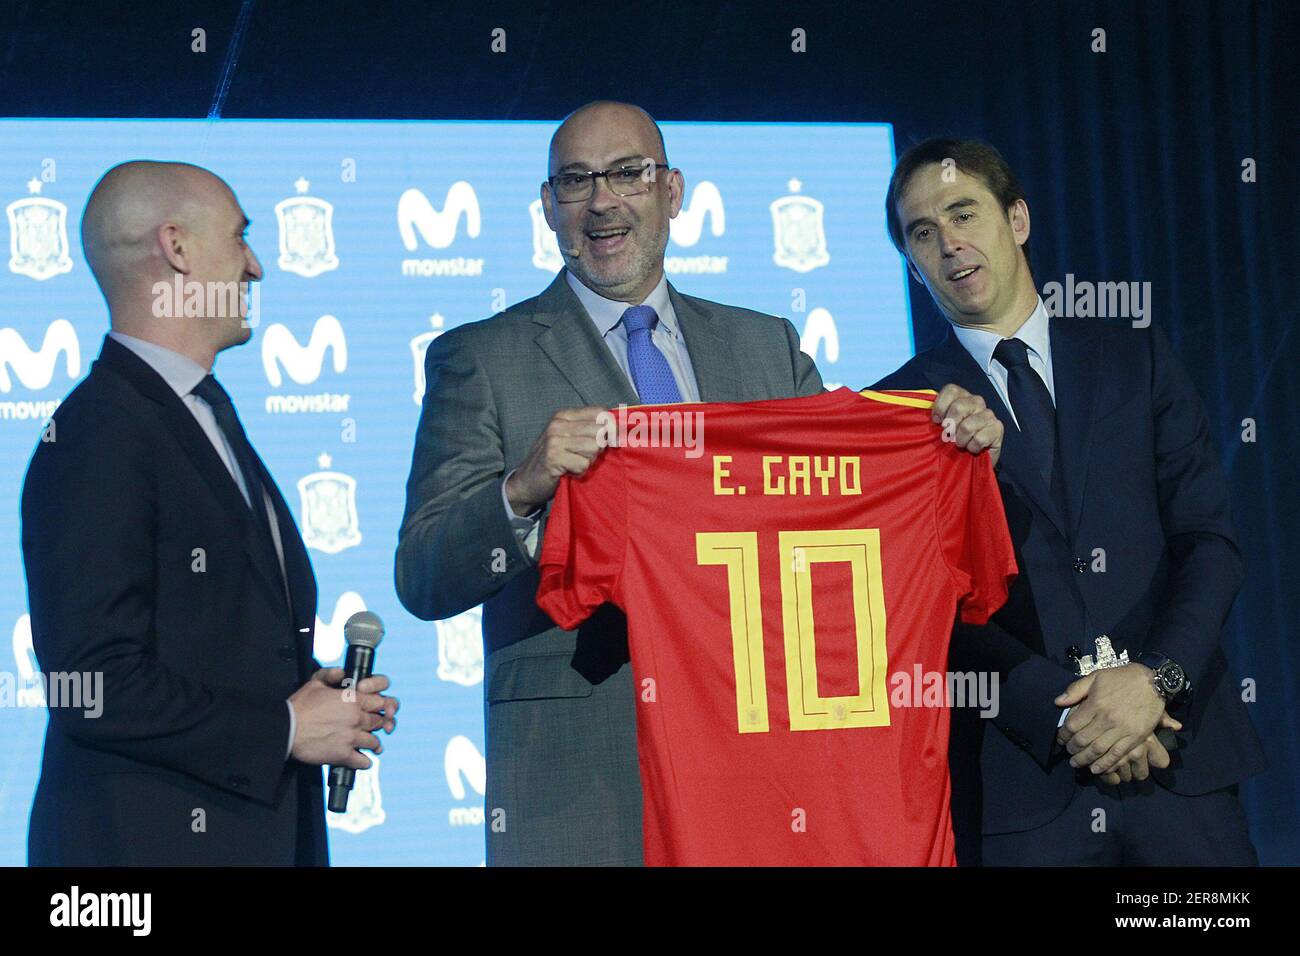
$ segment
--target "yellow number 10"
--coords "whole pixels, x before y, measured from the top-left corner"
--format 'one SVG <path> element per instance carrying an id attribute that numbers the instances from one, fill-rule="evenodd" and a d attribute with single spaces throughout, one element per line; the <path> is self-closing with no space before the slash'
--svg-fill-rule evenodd
<path id="1" fill-rule="evenodd" d="M 795 731 L 889 726 L 890 720 L 886 691 L 887 649 L 879 529 L 782 531 L 779 535 L 784 646 L 790 728 Z M 727 571 L 739 733 L 769 732 L 757 531 L 701 532 L 696 535 L 698 565 L 723 565 Z M 850 566 L 859 693 L 853 695 L 824 697 L 818 694 L 811 569 L 815 563 L 845 562 Z"/>

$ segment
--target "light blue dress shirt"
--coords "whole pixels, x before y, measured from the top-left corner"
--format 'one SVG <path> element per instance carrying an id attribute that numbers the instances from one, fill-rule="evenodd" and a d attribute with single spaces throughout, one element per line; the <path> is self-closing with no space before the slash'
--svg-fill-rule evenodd
<path id="1" fill-rule="evenodd" d="M 642 303 L 628 303 L 605 298 L 581 283 L 572 273 L 566 271 L 566 279 L 604 340 L 616 362 L 635 390 L 627 355 L 628 347 L 627 331 L 621 321 L 623 313 L 634 304 L 647 305 L 654 309 L 659 319 L 652 335 L 652 342 L 665 357 L 672 371 L 682 399 L 687 402 L 699 401 L 698 387 L 684 339 L 668 293 L 666 276 L 661 277 L 660 281 Z"/>
<path id="2" fill-rule="evenodd" d="M 622 322 L 623 313 L 635 304 L 649 305 L 660 318 L 652 334 L 652 342 L 664 354 L 684 402 L 699 402 L 699 390 L 684 338 L 669 296 L 666 274 L 642 303 L 630 303 L 609 299 L 589 289 L 570 272 L 566 270 L 566 279 L 619 367 L 635 390 L 628 360 L 628 334 Z M 513 470 L 502 481 L 502 500 L 513 530 L 530 555 L 535 558 L 537 550 L 537 533 L 541 509 L 528 516 L 517 516 L 510 505 L 505 492 L 505 484 Z"/>

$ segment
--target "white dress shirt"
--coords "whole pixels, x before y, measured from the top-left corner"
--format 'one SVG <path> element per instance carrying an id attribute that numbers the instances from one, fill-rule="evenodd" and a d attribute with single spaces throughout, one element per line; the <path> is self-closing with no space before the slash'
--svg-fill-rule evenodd
<path id="1" fill-rule="evenodd" d="M 981 329 L 961 327 L 954 324 L 953 330 L 959 341 L 989 378 L 1018 427 L 1008 390 L 1008 372 L 1005 366 L 993 358 L 993 353 L 1004 337 L 996 333 Z M 1013 337 L 1025 343 L 1029 365 L 1043 379 L 1052 400 L 1055 404 L 1054 382 L 1051 363 L 1049 315 L 1040 296 L 1035 308 Z M 1072 708 L 1065 708 L 1060 715 L 1058 728 L 1064 723 Z"/>
<path id="2" fill-rule="evenodd" d="M 982 329 L 962 327 L 954 324 L 953 329 L 955 335 L 988 377 L 1015 421 L 1015 412 L 1011 405 L 1008 392 L 1008 371 L 1001 363 L 993 358 L 994 351 L 1004 337 L 995 332 Z M 1013 336 L 1026 344 L 1029 366 L 1043 379 L 1054 404 L 1055 398 L 1051 360 L 1049 316 L 1043 301 L 1039 296 L 1035 309 Z"/>
<path id="3" fill-rule="evenodd" d="M 210 404 L 191 392 L 210 372 L 186 356 L 162 346 L 113 330 L 108 333 L 109 337 L 130 350 L 149 365 L 176 393 L 194 416 L 237 486 L 246 503 L 250 502 L 249 495 L 234 453 L 218 424 Z M 282 583 L 286 580 L 283 550 L 278 523 L 268 492 L 263 488 L 263 506 L 266 510 L 273 540 L 282 573 Z M 290 721 L 289 744 L 286 754 L 286 760 L 291 752 L 296 729 L 296 720 L 291 703 L 286 700 Z"/>

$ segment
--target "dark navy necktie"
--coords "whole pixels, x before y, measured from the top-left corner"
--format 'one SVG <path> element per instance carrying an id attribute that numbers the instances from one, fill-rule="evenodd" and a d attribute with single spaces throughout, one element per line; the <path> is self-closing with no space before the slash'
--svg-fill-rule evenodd
<path id="1" fill-rule="evenodd" d="M 275 550 L 267 517 L 262 486 L 254 452 L 240 423 L 229 395 L 210 373 L 191 391 L 208 403 L 212 410 L 215 420 L 233 451 L 247 491 L 250 509 L 259 535 L 264 535 L 264 543 L 269 545 L 273 555 Z"/>
<path id="2" fill-rule="evenodd" d="M 682 397 L 668 361 L 652 340 L 653 331 L 659 320 L 658 315 L 652 307 L 644 305 L 627 308 L 622 316 L 628 339 L 628 362 L 634 386 L 642 404 L 680 403 Z"/>
<path id="3" fill-rule="evenodd" d="M 1028 359 L 1028 348 L 1023 341 L 1014 338 L 1001 340 L 992 356 L 1006 368 L 1008 377 L 1008 398 L 1020 432 L 1023 436 L 1035 468 L 1047 484 L 1051 484 L 1055 463 L 1056 441 L 1056 418 L 1053 400 L 1042 378 L 1030 365 Z"/>

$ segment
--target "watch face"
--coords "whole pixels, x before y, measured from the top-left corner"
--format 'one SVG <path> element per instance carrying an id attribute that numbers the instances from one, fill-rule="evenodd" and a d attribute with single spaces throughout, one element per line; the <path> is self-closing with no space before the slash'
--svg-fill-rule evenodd
<path id="1" fill-rule="evenodd" d="M 1159 676 L 1161 683 L 1170 694 L 1178 693 L 1182 688 L 1185 682 L 1185 676 L 1181 666 L 1173 662 L 1168 662 L 1160 667 Z"/>

